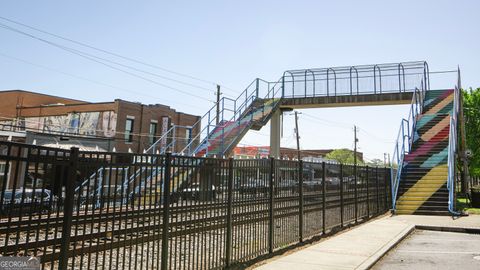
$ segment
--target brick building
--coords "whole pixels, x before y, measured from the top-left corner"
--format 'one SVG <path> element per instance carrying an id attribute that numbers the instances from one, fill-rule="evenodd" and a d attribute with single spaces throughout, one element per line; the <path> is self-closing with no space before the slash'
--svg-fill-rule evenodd
<path id="1" fill-rule="evenodd" d="M 0 91 L 0 138 L 4 139 L 8 138 L 17 141 L 49 146 L 56 145 L 72 146 L 76 145 L 84 149 L 96 149 L 110 151 L 115 148 L 116 151 L 141 153 L 161 137 L 173 125 L 182 126 L 176 130 L 177 143 L 174 150 L 178 151 L 182 149 L 186 142 L 196 135 L 199 127 L 194 130 L 190 128 L 199 120 L 199 116 L 178 112 L 168 106 L 159 104 L 148 105 L 117 99 L 110 102 L 89 102 L 20 90 Z M 173 138 L 168 138 L 160 143 L 166 145 Z"/>

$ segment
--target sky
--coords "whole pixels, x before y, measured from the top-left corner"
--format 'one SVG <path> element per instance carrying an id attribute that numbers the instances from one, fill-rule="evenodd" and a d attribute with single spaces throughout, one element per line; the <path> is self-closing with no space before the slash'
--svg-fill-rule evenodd
<path id="1" fill-rule="evenodd" d="M 155 66 L 145 66 L 108 55 L 0 19 L 1 23 L 52 42 L 58 47 L 0 27 L 0 89 L 21 89 L 95 102 L 112 100 L 118 98 L 150 104 L 163 103 L 183 112 L 201 115 L 214 105 L 215 84 L 221 84 L 224 96 L 237 97 L 256 77 L 275 82 L 285 70 L 424 60 L 428 62 L 431 71 L 439 71 L 461 69 L 463 87 L 480 87 L 477 65 L 480 61 L 480 29 L 478 19 L 479 1 L 243 1 L 44 1 L 0 1 L 0 16 L 21 23 Z M 301 149 L 353 148 L 353 125 L 359 126 L 359 147 L 368 159 L 378 158 L 383 160 L 383 154 L 392 152 L 401 118 L 408 115 L 408 106 L 377 106 L 302 110 L 299 119 Z M 124 63 L 149 72 L 140 78 L 129 73 L 116 70 L 59 48 L 64 46 Z M 261 130 L 248 133 L 240 145 L 269 145 L 269 124 Z M 289 114 L 284 114 L 282 147 L 296 147 L 293 134 L 294 118 Z M 452 88 L 455 84 L 456 76 L 431 74 L 431 88 Z"/>

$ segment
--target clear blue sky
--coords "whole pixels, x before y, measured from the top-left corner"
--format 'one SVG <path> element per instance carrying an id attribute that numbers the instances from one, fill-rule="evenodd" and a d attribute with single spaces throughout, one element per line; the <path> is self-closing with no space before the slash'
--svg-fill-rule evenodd
<path id="1" fill-rule="evenodd" d="M 480 87 L 479 70 L 477 66 L 480 61 L 480 29 L 478 19 L 479 1 L 235 1 L 44 1 L 0 1 L 0 15 L 51 32 L 159 66 L 207 80 L 223 84 L 233 90 L 224 89 L 226 94 L 233 95 L 240 92 L 256 77 L 274 81 L 287 69 L 424 60 L 428 61 L 431 70 L 452 70 L 459 65 L 462 71 L 463 86 Z M 191 80 L 152 69 L 156 73 L 199 85 L 212 91 L 193 88 L 150 76 L 154 80 L 206 98 L 200 99 L 118 72 L 32 39 L 0 28 L 0 89 L 22 89 L 92 101 L 107 101 L 117 98 L 148 103 L 163 103 L 188 113 L 201 114 L 213 105 L 204 99 L 214 99 L 214 85 Z M 319 121 L 305 115 L 300 117 L 301 148 L 352 147 L 352 125 L 357 124 L 360 128 L 360 146 L 368 158 L 383 158 L 383 152 L 391 152 L 401 117 L 407 114 L 405 106 L 305 110 L 308 115 L 332 122 Z M 268 144 L 268 126 L 256 134 L 248 134 L 242 144 Z M 292 136 L 293 117 L 285 115 L 283 146 L 295 146 Z M 109 87 L 15 60 L 11 57 L 117 87 Z M 432 76 L 432 87 L 453 87 L 455 80 Z M 57 39 L 60 44 L 75 46 Z"/>

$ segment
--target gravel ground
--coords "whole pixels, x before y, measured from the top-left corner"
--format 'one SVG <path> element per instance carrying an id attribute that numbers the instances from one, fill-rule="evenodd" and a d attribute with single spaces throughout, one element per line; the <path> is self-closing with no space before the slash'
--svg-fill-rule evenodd
<path id="1" fill-rule="evenodd" d="M 92 233 L 104 233 L 104 237 L 83 240 L 72 244 L 71 249 L 77 250 L 81 248 L 95 247 L 100 244 L 113 244 L 117 242 L 127 240 L 127 246 L 110 248 L 106 251 L 92 252 L 69 259 L 69 269 L 156 269 L 160 266 L 161 248 L 161 215 L 152 217 L 138 217 L 127 221 L 90 224 L 77 226 L 74 222 L 72 229 L 72 236 L 87 236 Z M 170 217 L 170 222 L 191 221 L 170 228 L 171 237 L 169 241 L 168 252 L 170 269 L 213 269 L 222 268 L 225 263 L 226 230 L 224 225 L 226 220 L 226 209 L 221 208 L 213 210 L 201 210 L 190 212 L 184 211 Z M 231 261 L 236 262 L 244 262 L 268 253 L 269 211 L 268 202 L 250 206 L 242 206 L 234 203 L 233 213 L 235 225 L 232 229 L 232 254 Z M 286 247 L 299 240 L 298 200 L 292 200 L 275 204 L 275 215 L 279 215 L 274 219 L 274 245 L 275 249 Z M 307 201 L 304 207 L 304 238 L 322 234 L 322 212 L 320 208 L 310 211 L 312 202 Z M 326 209 L 326 228 L 329 229 L 340 224 L 340 207 Z M 353 205 L 346 205 L 344 209 L 344 223 L 351 221 L 354 214 Z M 48 239 L 61 238 L 61 227 L 56 231 L 52 229 L 48 231 Z M 133 227 L 133 232 L 118 235 L 112 235 L 107 232 Z M 157 236 L 155 240 L 136 244 L 135 239 L 148 236 L 152 237 Z M 358 215 L 366 215 L 366 203 L 361 203 L 358 208 Z M 16 234 L 9 234 L 8 245 L 15 245 L 17 241 Z M 37 236 L 36 229 L 31 228 L 28 236 L 31 242 Z M 27 233 L 19 233 L 18 243 L 24 243 L 27 237 Z M 44 269 L 58 269 L 58 262 L 53 265 L 45 262 Z M 156 228 L 143 233 L 138 230 L 145 226 L 152 226 Z M 54 249 L 50 245 L 46 253 L 59 253 L 59 246 Z M 18 251 L 17 255 L 34 255 L 34 251 L 29 249 L 28 253 Z M 38 235 L 39 239 L 45 239 L 46 235 L 45 230 L 40 230 Z M 6 234 L 1 234 L 0 243 L 5 243 Z M 211 226 L 210 230 L 200 230 L 207 226 Z M 214 217 L 221 217 L 216 220 L 206 219 Z M 259 198 L 252 195 L 251 199 Z M 338 199 L 332 196 L 331 200 Z M 183 235 L 177 234 L 181 231 Z"/>

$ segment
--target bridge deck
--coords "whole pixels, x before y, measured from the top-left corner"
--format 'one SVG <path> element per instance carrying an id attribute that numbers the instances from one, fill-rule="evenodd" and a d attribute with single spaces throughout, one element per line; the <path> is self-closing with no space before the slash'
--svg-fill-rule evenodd
<path id="1" fill-rule="evenodd" d="M 413 92 L 397 92 L 393 93 L 386 93 L 351 95 L 332 96 L 304 97 L 285 97 L 279 108 L 286 109 L 319 108 L 328 107 L 366 106 L 383 105 L 391 105 L 410 104 L 413 96 Z"/>

